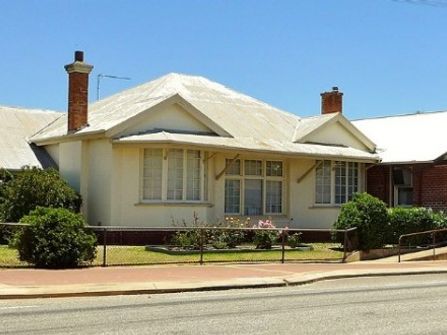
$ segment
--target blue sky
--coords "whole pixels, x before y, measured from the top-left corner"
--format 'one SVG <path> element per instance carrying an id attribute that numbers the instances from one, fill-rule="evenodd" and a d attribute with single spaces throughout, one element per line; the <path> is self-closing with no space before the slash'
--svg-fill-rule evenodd
<path id="1" fill-rule="evenodd" d="M 201 75 L 300 116 L 317 115 L 320 111 L 320 93 L 337 85 L 344 93 L 344 114 L 351 119 L 418 111 L 447 110 L 447 1 L 349 0 L 214 0 L 142 1 L 56 0 L 14 1 L 0 0 L 0 40 L 1 50 L 0 73 L 0 104 L 6 105 L 66 110 L 67 78 L 63 65 L 72 61 L 74 50 L 84 50 L 86 61 L 95 66 L 90 82 L 90 99 L 95 100 L 96 75 L 100 73 L 131 77 L 130 81 L 104 79 L 101 85 L 102 97 L 173 72 Z"/>

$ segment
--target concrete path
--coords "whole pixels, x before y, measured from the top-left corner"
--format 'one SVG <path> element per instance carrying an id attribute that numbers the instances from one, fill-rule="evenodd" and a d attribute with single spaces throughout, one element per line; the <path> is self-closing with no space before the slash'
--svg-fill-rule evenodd
<path id="1" fill-rule="evenodd" d="M 296 285 L 308 283 L 326 279 L 343 278 L 362 276 L 376 276 L 439 273 L 447 273 L 447 261 L 429 261 L 396 263 L 376 262 L 334 263 L 238 264 L 190 265 L 180 265 L 92 268 L 69 270 L 9 269 L 0 269 L 0 299 L 50 297 L 107 295 L 178 292 L 222 289 Z"/>
<path id="2" fill-rule="evenodd" d="M 401 255 L 401 262 L 415 261 L 428 260 L 433 260 L 433 249 L 426 249 L 428 250 L 423 250 L 415 252 L 404 254 Z M 370 261 L 376 263 L 398 263 L 398 255 L 392 256 Z M 447 247 L 435 248 L 435 255 L 436 259 L 447 259 Z"/>

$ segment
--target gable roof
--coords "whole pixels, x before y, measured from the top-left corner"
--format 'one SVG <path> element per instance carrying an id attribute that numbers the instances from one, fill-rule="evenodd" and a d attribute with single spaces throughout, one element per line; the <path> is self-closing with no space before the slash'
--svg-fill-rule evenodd
<path id="1" fill-rule="evenodd" d="M 144 112 L 172 97 L 178 96 L 191 105 L 207 119 L 218 125 L 230 137 L 241 136 L 258 138 L 266 135 L 267 130 L 269 136 L 282 140 L 291 140 L 298 117 L 292 114 L 282 111 L 256 99 L 232 90 L 220 84 L 202 77 L 171 73 L 148 83 L 129 89 L 89 105 L 88 126 L 77 132 L 78 135 L 107 131 Z M 58 138 L 66 135 L 66 114 L 58 120 L 38 133 L 31 139 L 36 142 L 52 138 Z"/>
<path id="2" fill-rule="evenodd" d="M 0 168 L 4 168 L 10 170 L 18 170 L 27 165 L 44 168 L 55 164 L 44 150 L 28 143 L 27 139 L 37 131 L 60 117 L 61 113 L 45 110 L 29 109 L 13 107 L 0 106 Z"/>
<path id="3" fill-rule="evenodd" d="M 365 119 L 353 121 L 353 124 L 357 127 L 375 142 L 378 147 L 378 152 L 382 159 L 382 163 L 403 163 L 426 162 L 432 162 L 442 158 L 447 152 L 447 142 L 445 134 L 447 127 L 447 111 L 440 111 L 438 112 L 420 112 L 411 114 Z"/>
<path id="4" fill-rule="evenodd" d="M 209 136 L 200 139 L 211 146 L 222 143 L 222 147 L 231 147 L 243 149 L 243 143 L 252 148 L 258 148 L 261 152 L 265 143 L 269 142 L 268 151 L 301 154 L 306 154 L 313 151 L 293 143 L 295 139 L 304 139 L 305 135 L 333 119 L 349 124 L 353 128 L 347 120 L 341 115 L 326 116 L 322 115 L 310 119 L 304 119 L 271 106 L 265 103 L 202 77 L 171 73 L 155 80 L 124 91 L 89 105 L 88 126 L 72 134 L 67 135 L 67 118 L 66 114 L 37 133 L 31 140 L 39 145 L 85 136 L 108 136 L 116 143 L 129 143 L 129 138 L 138 143 L 144 140 L 148 143 L 164 137 L 166 142 L 179 140 L 178 138 L 167 140 L 166 136 L 158 138 L 139 133 L 133 134 L 127 131 L 163 106 L 175 103 L 181 105 L 185 111 L 213 131 L 217 136 Z M 375 162 L 377 157 L 369 152 L 360 150 L 354 154 L 342 148 L 339 152 L 341 157 L 356 157 Z M 314 147 L 316 155 L 325 153 L 328 146 L 323 145 Z M 176 133 L 171 129 L 158 129 L 157 132 Z M 235 141 L 215 140 L 219 138 L 235 139 Z M 331 153 L 337 152 L 331 148 Z M 361 142 L 367 138 L 362 137 Z M 199 137 L 191 137 L 195 140 Z"/>
<path id="5" fill-rule="evenodd" d="M 293 141 L 299 143 L 306 143 L 310 136 L 328 126 L 337 122 L 341 124 L 347 131 L 367 147 L 371 151 L 375 151 L 375 144 L 340 113 L 329 113 L 322 115 L 299 119 L 297 126 L 294 136 Z"/>

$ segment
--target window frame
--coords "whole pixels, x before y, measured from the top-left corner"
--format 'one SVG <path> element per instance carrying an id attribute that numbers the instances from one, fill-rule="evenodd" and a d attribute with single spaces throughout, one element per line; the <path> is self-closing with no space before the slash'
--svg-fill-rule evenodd
<path id="1" fill-rule="evenodd" d="M 239 196 L 239 212 L 226 212 L 226 204 L 225 206 L 226 196 L 224 195 L 224 204 L 223 206 L 225 215 L 244 216 L 261 216 L 265 215 L 274 216 L 282 216 L 286 211 L 286 164 L 284 160 L 276 159 L 261 159 L 248 157 L 246 158 L 238 158 L 233 162 L 239 162 L 240 169 L 239 170 L 239 174 L 229 174 L 225 173 L 224 178 L 224 194 L 226 191 L 225 186 L 226 180 L 239 180 L 240 185 Z M 245 180 L 262 180 L 262 207 L 261 209 L 262 213 L 254 215 L 245 214 Z M 267 186 L 267 181 L 281 181 L 281 212 L 277 213 L 271 212 L 267 212 Z M 245 161 L 261 161 L 261 175 L 248 175 L 245 173 L 246 166 Z M 282 166 L 282 176 L 267 176 L 267 162 L 279 162 Z M 231 158 L 225 157 L 225 166 L 233 160 Z"/>
<path id="2" fill-rule="evenodd" d="M 342 160 L 329 160 L 317 160 L 315 164 L 318 164 L 315 169 L 314 178 L 314 207 L 339 207 L 352 199 L 353 194 L 360 192 L 363 188 L 362 175 L 362 167 L 361 163 L 352 161 Z M 318 168 L 323 167 L 324 162 L 329 163 L 330 173 L 330 178 L 329 182 L 330 186 L 330 202 L 317 202 Z M 340 184 L 344 191 L 344 201 L 337 202 L 337 188 L 339 184 L 337 184 L 337 169 L 339 168 L 339 164 L 344 164 L 344 185 Z M 352 169 L 352 164 L 355 164 L 356 168 Z M 357 171 L 354 176 L 353 171 Z M 353 192 L 349 192 L 352 188 Z M 350 184 L 355 181 L 356 183 Z"/>
<path id="3" fill-rule="evenodd" d="M 190 204 L 198 203 L 202 203 L 208 199 L 208 192 L 205 188 L 209 183 L 204 181 L 209 175 L 208 171 L 204 171 L 208 168 L 208 164 L 205 161 L 207 157 L 207 152 L 189 148 L 171 148 L 147 147 L 140 150 L 140 187 L 139 201 L 142 203 L 152 204 L 161 203 L 192 203 Z M 144 198 L 144 183 L 145 161 L 144 163 L 145 150 L 153 150 L 155 149 L 162 149 L 162 154 L 161 195 L 161 199 L 148 199 Z M 183 155 L 182 195 L 181 199 L 176 200 L 174 199 L 168 199 L 168 180 L 169 174 L 168 170 L 169 162 L 168 154 L 169 150 L 181 150 Z M 200 195 L 198 200 L 187 200 L 188 176 L 188 151 L 198 151 L 200 163 L 199 166 L 200 189 L 199 191 Z"/>
<path id="4" fill-rule="evenodd" d="M 393 190 L 393 196 L 394 194 L 393 205 L 395 207 L 413 207 L 414 205 L 414 183 L 413 168 L 410 166 L 394 166 L 392 170 L 393 174 L 391 175 L 394 176 L 394 171 L 399 170 L 401 170 L 403 174 L 406 170 L 409 174 L 409 179 L 410 179 L 408 184 L 396 184 L 393 177 L 392 176 Z M 406 189 L 407 191 L 410 190 L 412 195 L 411 204 L 403 204 L 399 203 L 399 192 L 402 188 L 402 190 Z M 404 176 L 403 179 L 405 179 Z"/>

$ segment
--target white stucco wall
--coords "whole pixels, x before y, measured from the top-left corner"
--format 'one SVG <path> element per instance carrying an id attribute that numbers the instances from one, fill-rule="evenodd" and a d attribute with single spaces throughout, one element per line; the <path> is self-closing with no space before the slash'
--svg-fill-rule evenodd
<path id="1" fill-rule="evenodd" d="M 81 189 L 81 173 L 82 151 L 82 141 L 75 141 L 73 142 L 65 142 L 59 144 L 59 160 L 58 158 L 59 171 L 62 177 L 79 193 Z"/>
<path id="2" fill-rule="evenodd" d="M 113 225 L 156 227 L 164 226 L 181 225 L 183 220 L 190 225 L 195 211 L 200 220 L 210 223 L 224 220 L 224 195 L 225 175 L 216 180 L 215 176 L 223 170 L 225 165 L 225 158 L 233 158 L 235 154 L 218 153 L 209 160 L 208 186 L 209 200 L 199 204 L 183 203 L 178 204 L 161 202 L 155 203 L 144 203 L 141 199 L 141 159 L 142 147 L 134 146 L 113 146 L 112 172 L 110 188 L 104 188 L 103 192 L 111 192 L 111 199 L 109 207 L 104 203 L 106 199 L 98 194 L 92 198 L 101 200 L 103 209 L 110 208 L 111 212 L 110 221 L 103 220 L 103 224 L 109 223 Z M 285 175 L 283 201 L 284 211 L 282 215 L 272 216 L 279 226 L 290 224 L 289 219 L 293 218 L 293 227 L 302 228 L 330 228 L 337 217 L 339 212 L 339 206 L 323 206 L 315 205 L 315 170 L 311 171 L 299 184 L 296 180 L 304 175 L 316 162 L 312 159 L 294 159 L 277 156 L 266 157 L 265 155 L 245 155 L 241 154 L 240 159 L 282 160 L 284 164 Z M 363 187 L 363 172 L 359 178 L 361 190 Z M 96 185 L 95 190 L 90 192 L 97 192 Z M 99 207 L 97 202 L 94 207 Z M 91 198 L 89 203 L 93 204 Z"/>
<path id="3" fill-rule="evenodd" d="M 177 225 L 181 225 L 184 219 L 190 226 L 195 212 L 201 221 L 208 221 L 209 214 L 212 210 L 208 202 L 199 204 L 192 204 L 182 203 L 178 204 L 166 203 L 145 203 L 141 201 L 141 191 L 140 156 L 142 152 L 142 148 L 138 147 L 124 147 L 116 146 L 113 151 L 113 169 L 114 173 L 111 184 L 112 200 L 111 210 L 112 210 L 111 224 L 138 227 L 159 227 Z"/>
<path id="4" fill-rule="evenodd" d="M 311 142 L 320 143 L 336 144 L 343 145 L 351 147 L 362 150 L 367 150 L 366 146 L 354 136 L 341 124 L 338 122 L 334 123 L 326 126 L 319 129 L 314 133 L 309 136 L 306 140 Z"/>
<path id="5" fill-rule="evenodd" d="M 108 139 L 102 140 L 93 140 L 88 143 L 88 150 L 86 150 L 85 160 L 87 161 L 85 170 L 88 176 L 85 179 L 87 195 L 84 195 L 84 201 L 87 206 L 87 220 L 90 225 L 111 225 L 111 205 L 113 174 L 114 169 L 113 162 L 112 145 Z"/>
<path id="6" fill-rule="evenodd" d="M 136 124 L 130 126 L 122 132 L 123 135 L 134 134 L 141 132 L 145 132 L 156 129 L 173 130 L 179 130 L 189 132 L 199 132 L 212 133 L 212 131 L 202 123 L 195 118 L 181 106 L 177 104 L 173 104 L 162 108 L 156 108 L 149 113 L 143 120 L 139 120 Z"/>

